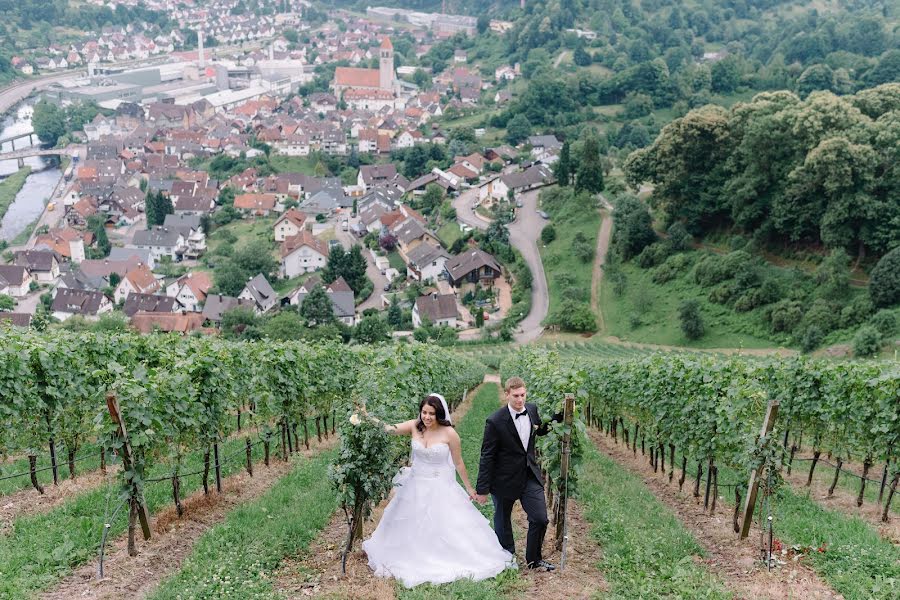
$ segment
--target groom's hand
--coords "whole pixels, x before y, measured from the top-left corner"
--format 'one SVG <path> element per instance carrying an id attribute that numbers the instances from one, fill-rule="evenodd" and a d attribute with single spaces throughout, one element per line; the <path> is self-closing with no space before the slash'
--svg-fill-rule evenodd
<path id="1" fill-rule="evenodd" d="M 487 495 L 482 494 L 478 494 L 476 493 L 471 496 L 473 500 L 482 505 L 486 504 L 488 498 Z"/>

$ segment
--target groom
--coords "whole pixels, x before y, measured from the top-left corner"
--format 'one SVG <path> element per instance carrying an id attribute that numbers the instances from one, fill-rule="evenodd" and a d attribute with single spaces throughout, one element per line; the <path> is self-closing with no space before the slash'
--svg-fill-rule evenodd
<path id="1" fill-rule="evenodd" d="M 506 382 L 504 389 L 507 404 L 486 419 L 482 446 L 479 471 L 474 499 L 483 505 L 487 500 L 487 494 L 491 494 L 495 510 L 494 529 L 501 546 L 511 553 L 515 552 L 511 521 L 511 514 L 514 503 L 520 501 L 529 521 L 525 559 L 529 568 L 550 571 L 555 569 L 554 565 L 542 559 L 541 549 L 548 523 L 542 472 L 535 458 L 535 437 L 547 434 L 548 428 L 541 422 L 536 406 L 526 402 L 526 389 L 524 381 L 518 377 L 511 377 Z"/>

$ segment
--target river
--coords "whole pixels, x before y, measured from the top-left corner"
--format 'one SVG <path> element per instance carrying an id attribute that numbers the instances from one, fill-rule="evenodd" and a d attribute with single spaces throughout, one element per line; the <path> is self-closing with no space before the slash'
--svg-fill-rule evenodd
<path id="1" fill-rule="evenodd" d="M 62 175 L 61 171 L 52 160 L 41 157 L 29 157 L 24 162 L 31 167 L 33 171 L 0 223 L 0 240 L 12 240 L 43 213 L 45 200 L 49 198 Z M 0 139 L 27 132 L 32 130 L 31 117 L 33 104 L 29 102 L 18 105 L 14 112 L 5 116 L 0 123 Z M 17 160 L 0 161 L 0 179 L 18 171 Z M 27 137 L 16 141 L 16 148 L 22 148 L 27 142 Z M 7 152 L 13 149 L 6 143 L 1 150 Z M 38 143 L 35 136 L 34 141 Z"/>

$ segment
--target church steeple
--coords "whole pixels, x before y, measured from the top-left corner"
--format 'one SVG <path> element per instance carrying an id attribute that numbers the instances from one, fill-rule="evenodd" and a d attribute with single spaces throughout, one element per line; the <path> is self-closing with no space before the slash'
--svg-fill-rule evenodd
<path id="1" fill-rule="evenodd" d="M 393 47 L 389 38 L 385 36 L 382 41 L 379 51 L 379 86 L 381 90 L 392 91 L 394 87 L 394 68 Z"/>

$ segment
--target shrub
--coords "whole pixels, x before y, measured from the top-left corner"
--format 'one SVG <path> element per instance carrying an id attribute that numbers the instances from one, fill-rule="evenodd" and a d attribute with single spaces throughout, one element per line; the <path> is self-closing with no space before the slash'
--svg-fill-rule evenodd
<path id="1" fill-rule="evenodd" d="M 563 298 L 579 302 L 584 302 L 588 300 L 588 292 L 587 288 L 580 286 L 570 286 L 563 288 L 562 293 Z"/>
<path id="2" fill-rule="evenodd" d="M 801 348 L 803 352 L 808 353 L 816 349 L 821 343 L 824 337 L 822 329 L 815 325 L 813 325 L 806 328 L 801 341 Z"/>
<path id="3" fill-rule="evenodd" d="M 871 318 L 868 324 L 876 329 L 882 336 L 889 337 L 893 335 L 897 328 L 897 321 L 896 316 L 891 310 L 882 309 Z"/>
<path id="4" fill-rule="evenodd" d="M 661 284 L 668 282 L 675 278 L 689 267 L 691 263 L 691 255 L 682 253 L 669 256 L 661 266 L 657 268 L 652 277 L 654 283 Z"/>
<path id="5" fill-rule="evenodd" d="M 880 259 L 872 271 L 869 284 L 869 293 L 874 307 L 888 307 L 900 303 L 900 247 L 896 247 Z"/>
<path id="6" fill-rule="evenodd" d="M 597 326 L 595 316 L 590 307 L 587 303 L 567 300 L 562 305 L 559 313 L 555 319 L 557 323 L 563 330 L 575 332 L 591 332 L 596 331 Z"/>
<path id="7" fill-rule="evenodd" d="M 803 318 L 803 322 L 807 327 L 814 326 L 818 327 L 824 336 L 837 328 L 838 324 L 838 318 L 837 311 L 834 305 L 823 299 L 816 299 L 810 306 Z"/>
<path id="8" fill-rule="evenodd" d="M 636 313 L 631 313 L 629 316 L 629 326 L 632 330 L 636 329 L 642 325 L 642 321 L 640 316 Z"/>
<path id="9" fill-rule="evenodd" d="M 840 298 L 846 296 L 849 291 L 850 269 L 850 258 L 844 249 L 840 248 L 834 250 L 820 263 L 815 272 L 815 279 L 818 286 L 818 293 L 825 298 Z"/>
<path id="10" fill-rule="evenodd" d="M 700 311 L 700 306 L 698 301 L 694 300 L 687 300 L 680 305 L 679 310 L 679 317 L 682 331 L 688 339 L 695 340 L 701 338 L 705 332 L 705 328 Z"/>
<path id="11" fill-rule="evenodd" d="M 573 238 L 571 248 L 573 253 L 581 262 L 586 263 L 591 262 L 593 259 L 595 251 L 593 244 L 586 238 L 582 232 L 577 232 Z"/>
<path id="12" fill-rule="evenodd" d="M 782 332 L 791 333 L 803 318 L 803 305 L 800 301 L 784 299 L 776 303 L 768 309 L 767 316 L 772 332 Z"/>
<path id="13" fill-rule="evenodd" d="M 614 243 L 617 250 L 622 259 L 626 260 L 638 254 L 647 246 L 655 242 L 657 237 L 652 228 L 652 220 L 646 207 L 634 197 L 624 196 L 618 200 L 616 208 L 616 224 L 614 236 Z"/>
<path id="14" fill-rule="evenodd" d="M 856 333 L 852 341 L 853 354 L 858 357 L 869 357 L 878 353 L 882 343 L 882 335 L 873 325 L 864 325 Z"/>
<path id="15" fill-rule="evenodd" d="M 541 232 L 541 239 L 544 244 L 547 245 L 553 242 L 556 238 L 556 233 L 555 229 L 553 225 L 546 225 Z"/>
<path id="16" fill-rule="evenodd" d="M 670 226 L 667 230 L 668 237 L 667 244 L 672 252 L 678 252 L 686 250 L 690 247 L 693 238 L 682 223 L 676 222 Z"/>
<path id="17" fill-rule="evenodd" d="M 665 244 L 657 242 L 645 247 L 637 257 L 636 261 L 639 267 L 645 269 L 654 267 L 663 263 L 668 256 L 668 249 Z"/>
<path id="18" fill-rule="evenodd" d="M 711 290 L 708 296 L 709 301 L 716 304 L 726 304 L 736 297 L 737 291 L 734 285 L 730 282 L 725 282 L 718 285 Z"/>

